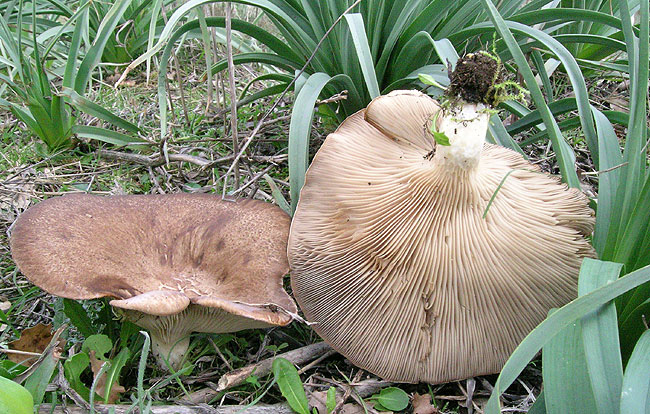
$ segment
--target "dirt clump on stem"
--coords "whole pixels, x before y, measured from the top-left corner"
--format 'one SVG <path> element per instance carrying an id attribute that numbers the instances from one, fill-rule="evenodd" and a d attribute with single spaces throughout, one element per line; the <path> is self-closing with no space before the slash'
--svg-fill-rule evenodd
<path id="1" fill-rule="evenodd" d="M 503 78 L 498 60 L 487 54 L 488 53 L 470 53 L 459 59 L 454 70 L 449 69 L 450 86 L 446 94 L 451 98 L 456 99 L 459 97 L 463 100 L 469 103 L 483 103 L 494 107 L 498 102 L 498 92 L 494 85 L 503 82 Z"/>

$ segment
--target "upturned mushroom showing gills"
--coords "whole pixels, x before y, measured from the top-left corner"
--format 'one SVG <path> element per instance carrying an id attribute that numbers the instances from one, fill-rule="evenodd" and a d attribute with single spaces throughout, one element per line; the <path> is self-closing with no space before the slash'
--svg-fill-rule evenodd
<path id="1" fill-rule="evenodd" d="M 447 112 L 428 96 L 416 91 L 395 91 L 372 101 L 367 108 L 346 119 L 335 132 L 328 136 L 310 166 L 291 227 L 288 249 L 293 293 L 301 309 L 318 334 L 353 363 L 390 381 L 439 383 L 498 372 L 520 341 L 545 318 L 549 309 L 561 306 L 576 297 L 578 271 L 583 258 L 595 255 L 586 238 L 592 231 L 594 218 L 584 194 L 563 184 L 509 149 L 485 143 L 489 117 L 481 103 L 463 104 Z M 449 143 L 437 143 L 432 132 L 443 133 Z"/>
<path id="2" fill-rule="evenodd" d="M 288 324 L 297 310 L 295 304 L 283 289 L 282 278 L 288 271 L 286 243 L 290 219 L 282 210 L 270 204 L 253 200 L 223 201 L 218 196 L 203 194 L 176 194 L 172 195 L 139 195 L 117 196 L 70 195 L 48 199 L 30 208 L 17 219 L 10 240 L 12 255 L 21 272 L 33 283 L 54 295 L 72 299 L 113 298 L 111 305 L 122 310 L 125 318 L 148 330 L 151 334 L 152 348 L 160 366 L 178 368 L 189 345 L 189 333 L 194 332 L 220 333 Z"/>

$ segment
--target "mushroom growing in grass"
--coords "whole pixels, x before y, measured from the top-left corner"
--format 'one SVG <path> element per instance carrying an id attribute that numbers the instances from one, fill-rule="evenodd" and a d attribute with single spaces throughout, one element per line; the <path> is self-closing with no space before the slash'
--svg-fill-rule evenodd
<path id="1" fill-rule="evenodd" d="M 445 110 L 428 96 L 416 91 L 395 91 L 372 101 L 368 107 L 345 120 L 325 141 L 310 166 L 291 227 L 288 250 L 293 293 L 306 318 L 326 341 L 355 364 L 390 381 L 439 383 L 498 372 L 517 345 L 553 308 L 561 306 L 576 297 L 578 270 L 583 258 L 595 255 L 587 239 L 595 221 L 586 196 L 546 174 L 514 151 L 484 142 L 490 115 L 483 102 L 465 102 L 455 96 Z"/>
<path id="2" fill-rule="evenodd" d="M 104 197 L 89 195 L 70 195 L 48 199 L 30 208 L 17 219 L 10 239 L 12 255 L 21 272 L 33 283 L 54 295 L 72 299 L 113 298 L 111 305 L 122 310 L 125 318 L 148 330 L 151 334 L 152 348 L 160 366 L 178 368 L 189 345 L 189 333 L 194 332 L 221 333 L 289 324 L 296 311 L 295 304 L 283 289 L 282 279 L 288 270 L 286 243 L 290 219 L 282 210 L 270 204 L 253 200 L 223 201 L 218 196 L 203 194 L 176 194 L 172 195 L 137 195 Z"/>

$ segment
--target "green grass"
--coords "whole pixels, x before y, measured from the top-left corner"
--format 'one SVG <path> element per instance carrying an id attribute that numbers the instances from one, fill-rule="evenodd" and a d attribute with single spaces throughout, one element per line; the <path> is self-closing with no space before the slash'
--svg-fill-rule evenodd
<path id="1" fill-rule="evenodd" d="M 609 2 L 567 2 L 562 4 L 601 11 L 582 21 L 577 14 L 539 10 L 547 1 L 535 1 L 526 7 L 514 0 L 500 3 L 500 14 L 525 26 L 509 23 L 499 24 L 496 48 L 502 59 L 508 63 L 513 79 L 517 65 L 536 98 L 524 106 L 507 103 L 504 110 L 529 122 L 505 126 L 501 142 L 517 145 L 534 136 L 534 142 L 523 149 L 534 159 L 544 155 L 551 131 L 552 145 L 548 168 L 560 168 L 566 182 L 579 185 L 571 165 L 573 152 L 584 167 L 602 171 L 628 161 L 627 166 L 589 177 L 598 188 L 598 219 L 594 243 L 602 259 L 625 264 L 624 277 L 591 293 L 582 290 L 580 299 L 556 313 L 518 350 L 500 378 L 486 377 L 503 393 L 524 367 L 528 367 L 520 378 L 537 393 L 540 385 L 539 361 L 529 366 L 529 360 L 554 332 L 572 339 L 584 337 L 587 327 L 576 333 L 560 330 L 582 315 L 610 302 L 606 329 L 620 329 L 620 343 L 611 342 L 614 335 L 591 337 L 587 344 L 602 343 L 620 350 L 622 367 L 648 340 L 638 316 L 647 310 L 648 284 L 630 288 L 647 274 L 643 252 L 647 252 L 648 169 L 646 124 L 647 47 L 630 54 L 630 67 L 605 37 L 615 37 L 630 46 L 633 37 L 648 34 L 619 15 L 620 1 L 611 3 L 615 14 L 609 17 Z M 493 38 L 496 13 L 487 13 L 484 2 L 476 0 L 443 5 L 444 12 L 422 1 L 386 2 L 388 9 L 366 2 L 352 11 L 362 13 L 343 18 L 309 65 L 298 90 L 291 88 L 285 104 L 270 113 L 269 120 L 289 115 L 293 102 L 295 122 L 283 121 L 265 131 L 251 147 L 252 155 L 292 154 L 291 166 L 282 162 L 270 169 L 268 175 L 281 181 L 291 181 L 291 196 L 288 187 L 280 184 L 281 196 L 295 203 L 304 169 L 325 135 L 333 130 L 341 119 L 365 105 L 372 96 L 396 87 L 421 86 L 413 73 L 423 67 L 443 83 L 439 64 L 457 52 L 476 49 Z M 125 148 L 91 140 L 51 158 L 38 144 L 39 138 L 5 114 L 2 118 L 15 125 L 0 131 L 0 184 L 17 168 L 30 167 L 23 174 L 33 201 L 68 191 L 143 193 L 200 190 L 221 194 L 227 163 L 205 170 L 193 164 L 175 162 L 155 168 L 97 157 L 98 149 L 111 149 L 142 155 L 156 155 L 163 135 L 171 153 L 184 153 L 209 159 L 230 155 L 228 111 L 223 117 L 216 104 L 205 113 L 206 85 L 202 76 L 207 70 L 200 29 L 181 25 L 199 18 L 189 9 L 199 1 L 187 2 L 188 14 L 169 24 L 166 35 L 178 37 L 168 51 L 187 33 L 179 53 L 189 124 L 180 100 L 172 61 L 159 72 L 169 78 L 172 93 L 145 82 L 146 69 L 129 74 L 134 84 L 114 89 L 94 81 L 86 97 L 139 128 L 154 145 Z M 119 382 L 128 388 L 121 401 L 176 400 L 228 371 L 288 349 L 293 349 L 319 340 L 310 328 L 299 324 L 267 331 L 248 331 L 230 335 L 195 334 L 187 360 L 193 367 L 185 378 L 169 377 L 147 359 L 140 363 L 146 339 L 116 317 L 102 299 L 82 303 L 92 334 L 106 334 L 112 342 L 111 359 L 127 348 L 130 353 Z M 322 35 L 351 1 L 323 2 L 330 10 L 291 1 L 250 2 L 264 7 L 255 9 L 236 6 L 234 27 L 243 41 L 237 73 L 238 93 L 255 80 L 246 96 L 262 96 L 275 86 L 287 87 L 297 69 L 301 69 Z M 0 332 L 0 346 L 4 346 L 25 328 L 39 321 L 54 321 L 55 328 L 71 321 L 62 303 L 27 283 L 15 268 L 9 253 L 6 232 L 11 220 L 0 220 L 0 298 L 13 304 L 6 314 L 8 327 Z M 563 399 L 563 391 L 585 402 L 616 393 L 602 377 L 579 377 L 594 388 L 553 387 L 583 367 L 569 373 L 552 364 L 560 360 L 552 342 L 545 345 L 544 377 L 548 384 L 545 407 Z M 223 396 L 228 404 L 247 404 L 258 399 L 269 404 L 285 401 L 270 377 L 255 377 Z M 631 102 L 630 117 L 622 113 L 628 108 L 609 108 L 597 78 L 616 83 L 628 78 L 637 87 L 620 93 Z M 51 57 L 45 64 L 53 90 L 59 91 L 71 38 L 52 43 Z M 238 127 L 244 137 L 269 110 L 276 92 L 238 110 Z M 322 362 L 311 372 L 342 384 L 358 372 L 337 355 Z M 535 90 L 530 77 L 539 74 L 539 63 L 560 55 L 563 63 Z M 340 91 L 343 86 L 350 90 L 349 100 L 320 109 L 314 123 L 312 116 L 314 102 Z M 460 396 L 458 385 L 427 386 L 399 385 L 404 391 Z M 42 12 L 36 25 L 40 35 L 57 15 L 61 23 L 71 14 L 46 12 L 55 2 L 36 2 Z M 111 128 L 108 122 L 74 109 L 79 124 Z M 66 348 L 84 343 L 83 327 L 68 330 Z M 574 340 L 575 347 L 561 350 L 568 355 L 593 355 L 594 350 Z M 644 374 L 621 369 L 620 383 L 632 384 Z M 438 402 L 444 412 L 462 412 L 455 400 Z M 247 17 L 254 20 L 263 8 L 267 13 L 253 25 L 262 28 L 266 35 L 245 24 Z M 516 63 L 517 48 L 513 42 L 504 42 L 509 28 L 523 52 Z M 157 95 L 173 100 L 174 108 L 158 107 Z M 249 53 L 275 54 L 273 62 L 278 68 Z M 507 393 L 526 397 L 527 390 L 515 384 Z M 87 368 L 80 379 L 87 388 L 92 385 L 92 375 Z M 584 34 L 593 35 L 600 44 L 580 43 Z M 254 175 L 270 164 L 248 163 Z M 258 189 L 271 196 L 272 188 L 262 179 Z M 19 15 L 10 13 L 8 28 L 14 30 Z M 221 30 L 223 19 L 207 20 L 207 24 Z M 480 399 L 486 400 L 489 391 L 477 384 Z M 387 13 L 391 7 L 404 7 L 404 15 Z M 559 100 L 570 93 L 580 98 L 569 102 Z M 8 76 L 11 68 L 3 61 L 0 72 Z M 60 401 L 60 390 L 46 395 Z M 0 185 L 0 204 L 8 193 Z M 585 272 L 593 277 L 600 272 L 587 267 Z M 612 298 L 624 288 L 634 292 Z M 112 74 L 112 69 L 102 72 L 101 80 Z M 224 67 L 223 62 L 217 62 L 214 71 Z M 540 23 L 539 33 L 529 28 Z M 86 53 L 91 44 L 80 44 Z M 130 51 L 135 57 L 143 48 Z M 603 115 L 591 111 L 593 104 Z M 595 394 L 591 389 L 610 390 Z M 522 401 L 506 400 L 513 406 Z M 433 46 L 428 35 L 438 40 Z M 557 29 L 559 21 L 569 23 Z M 522 43 L 534 37 L 535 43 Z M 254 63 L 243 63 L 249 56 Z"/>

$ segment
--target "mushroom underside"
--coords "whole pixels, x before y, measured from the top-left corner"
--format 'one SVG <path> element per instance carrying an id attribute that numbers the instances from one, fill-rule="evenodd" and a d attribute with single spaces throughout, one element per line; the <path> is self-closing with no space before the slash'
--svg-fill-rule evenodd
<path id="1" fill-rule="evenodd" d="M 149 331 L 151 338 L 152 351 L 159 366 L 165 370 L 169 369 L 168 364 L 175 370 L 179 369 L 190 344 L 190 334 L 194 332 L 211 333 L 223 333 L 234 332 L 247 329 L 265 328 L 275 326 L 263 320 L 257 320 L 234 314 L 222 309 L 190 304 L 187 308 L 177 314 L 162 316 L 151 315 L 135 310 L 121 309 L 125 319 Z"/>
<path id="2" fill-rule="evenodd" d="M 568 189 L 514 152 L 486 143 L 476 166 L 468 169 L 450 167 L 427 151 L 436 146 L 431 137 L 428 146 L 419 135 L 410 143 L 397 124 L 377 128 L 378 117 L 367 123 L 363 111 L 347 119 L 325 142 L 310 165 L 290 233 L 288 249 L 293 292 L 308 321 L 315 322 L 314 329 L 331 345 L 358 366 L 393 381 L 440 383 L 499 371 L 514 348 L 546 315 L 549 309 L 561 306 L 575 297 L 579 267 L 583 257 L 594 257 L 594 252 L 585 237 L 593 230 L 593 213 L 588 207 L 586 196 L 574 189 Z M 420 110 L 414 121 L 413 108 L 394 107 L 391 121 L 416 122 L 403 131 L 426 131 L 427 114 Z M 400 105 L 409 100 L 409 95 L 399 95 Z M 436 112 L 432 104 L 425 110 Z"/>

